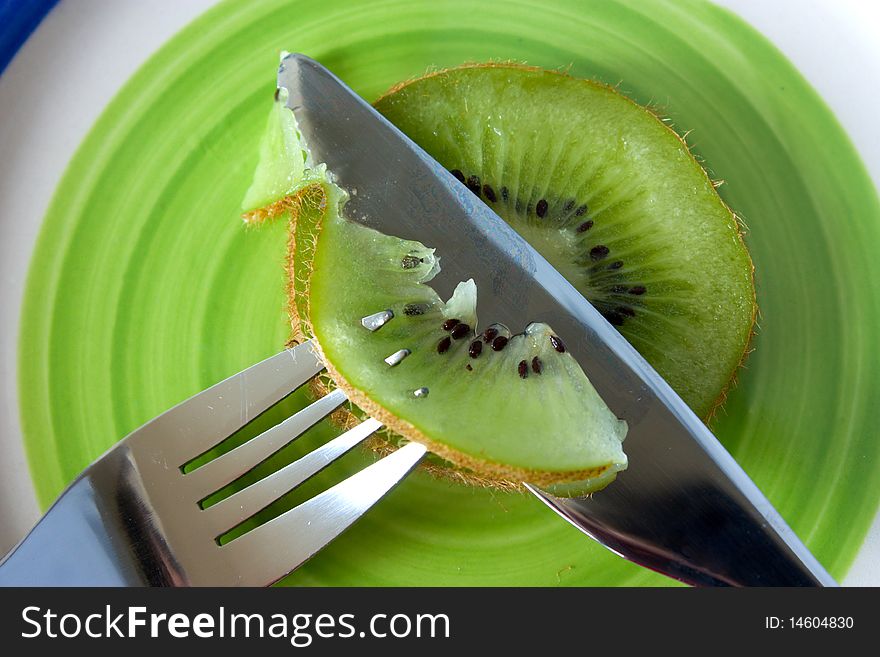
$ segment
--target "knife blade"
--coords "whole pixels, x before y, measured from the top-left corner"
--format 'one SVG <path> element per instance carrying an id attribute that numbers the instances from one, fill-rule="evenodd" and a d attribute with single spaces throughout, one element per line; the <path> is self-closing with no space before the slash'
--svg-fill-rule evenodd
<path id="1" fill-rule="evenodd" d="M 293 111 L 313 163 L 325 163 L 338 184 L 351 195 L 343 211 L 347 217 L 387 234 L 419 241 L 438 250 L 444 267 L 431 286 L 447 298 L 458 281 L 474 278 L 479 291 L 478 316 L 520 330 L 530 321 L 546 322 L 555 328 L 611 410 L 630 425 L 625 444 L 630 466 L 609 487 L 592 496 L 564 499 L 529 485 L 529 489 L 555 512 L 618 555 L 684 582 L 696 585 L 772 586 L 833 586 L 837 585 L 734 459 L 670 387 L 581 294 L 503 220 L 441 166 L 322 65 L 299 53 L 282 58 L 277 83 L 288 90 L 288 105 Z"/>

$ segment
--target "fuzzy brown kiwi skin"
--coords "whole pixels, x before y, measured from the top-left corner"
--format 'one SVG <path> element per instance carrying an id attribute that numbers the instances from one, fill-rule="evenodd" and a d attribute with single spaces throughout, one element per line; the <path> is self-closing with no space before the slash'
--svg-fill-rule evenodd
<path id="1" fill-rule="evenodd" d="M 570 75 L 567 71 L 547 69 L 507 60 L 509 61 L 468 62 L 459 66 L 431 71 L 423 75 L 395 84 L 375 101 L 374 106 L 389 96 L 417 82 L 446 74 L 453 70 L 491 68 L 514 68 L 526 71 L 548 73 L 574 79 L 607 89 L 622 97 L 637 108 L 649 114 L 660 122 L 682 145 L 690 158 L 713 187 L 717 188 L 721 183 L 711 179 L 705 169 L 691 151 L 685 139 L 669 125 L 665 118 L 648 106 L 641 105 L 610 85 L 594 80 L 584 80 Z M 755 268 L 744 239 L 745 224 L 719 196 L 719 200 L 734 222 L 738 240 L 748 259 L 752 293 L 752 310 L 749 333 L 742 353 L 737 363 L 728 374 L 727 382 L 711 405 L 703 420 L 710 425 L 725 402 L 730 391 L 736 384 L 736 376 L 753 350 L 753 343 L 756 333 L 756 323 L 759 310 L 757 302 L 755 282 Z"/>

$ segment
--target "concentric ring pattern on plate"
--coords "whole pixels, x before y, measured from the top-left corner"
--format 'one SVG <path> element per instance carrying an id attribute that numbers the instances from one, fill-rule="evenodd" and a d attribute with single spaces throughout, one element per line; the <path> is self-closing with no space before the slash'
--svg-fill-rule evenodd
<path id="1" fill-rule="evenodd" d="M 108 107 L 72 160 L 48 211 L 30 271 L 22 320 L 20 383 L 25 440 L 40 499 L 45 506 L 83 467 L 126 432 L 188 395 L 278 349 L 287 336 L 283 286 L 284 225 L 248 232 L 236 218 L 271 95 L 278 50 L 300 50 L 327 65 L 368 99 L 429 67 L 493 58 L 520 60 L 607 81 L 671 118 L 716 178 L 724 179 L 723 196 L 748 224 L 747 240 L 755 261 L 761 317 L 754 350 L 714 428 L 719 437 L 831 572 L 841 577 L 852 559 L 878 506 L 880 470 L 876 368 L 880 346 L 866 331 L 880 319 L 879 299 L 859 293 L 865 280 L 877 280 L 880 213 L 876 194 L 854 150 L 832 115 L 789 63 L 761 36 L 727 12 L 702 2 L 566 1 L 313 3 L 264 0 L 222 3 L 187 28 L 152 57 Z M 662 584 L 669 581 L 625 562 L 596 546 L 528 497 L 470 489 L 419 475 L 413 476 L 349 533 L 289 579 L 299 584 L 544 584 Z M 286 460 L 321 438 L 317 432 L 278 457 Z M 343 467 L 351 472 L 369 456 L 353 453 Z"/>

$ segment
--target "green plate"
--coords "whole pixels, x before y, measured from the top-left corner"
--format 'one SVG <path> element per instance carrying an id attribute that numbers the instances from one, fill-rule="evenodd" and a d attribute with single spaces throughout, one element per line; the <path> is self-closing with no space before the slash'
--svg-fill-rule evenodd
<path id="1" fill-rule="evenodd" d="M 492 58 L 525 61 L 607 81 L 671 118 L 717 178 L 724 179 L 723 196 L 749 226 L 747 240 L 755 261 L 761 318 L 752 354 L 714 427 L 718 436 L 834 576 L 843 576 L 865 535 L 880 498 L 880 446 L 878 424 L 880 342 L 865 328 L 880 324 L 880 301 L 866 282 L 880 279 L 880 209 L 874 189 L 853 147 L 828 109 L 777 49 L 739 19 L 703 1 L 641 2 L 636 0 L 443 2 L 293 2 L 224 2 L 193 23 L 155 54 L 107 107 L 71 162 L 49 209 L 31 265 L 21 326 L 20 396 L 26 445 L 40 500 L 46 506 L 79 471 L 120 437 L 181 399 L 279 349 L 287 335 L 283 287 L 284 225 L 246 231 L 237 217 L 239 203 L 248 184 L 281 49 L 302 51 L 328 66 L 369 100 L 393 83 L 436 67 Z M 289 579 L 297 584 L 470 585 L 656 585 L 670 582 L 608 553 L 526 496 L 465 488 L 420 474 L 411 477 L 346 535 Z M 313 434 L 275 459 L 288 459 L 323 437 Z M 350 472 L 371 457 L 356 452 L 340 468 Z M 262 423 L 272 422 L 304 401 L 297 397 Z"/>

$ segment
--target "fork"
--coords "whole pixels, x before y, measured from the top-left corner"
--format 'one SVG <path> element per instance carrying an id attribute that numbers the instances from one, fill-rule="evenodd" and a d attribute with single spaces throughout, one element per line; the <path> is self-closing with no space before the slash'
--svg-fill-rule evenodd
<path id="1" fill-rule="evenodd" d="M 185 467 L 324 370 L 324 365 L 309 341 L 279 353 L 220 382 L 176 406 L 134 431 L 84 471 L 66 490 L 19 545 L 0 564 L 0 585 L 79 585 L 268 586 L 290 573 L 347 529 L 409 473 L 427 452 L 423 446 L 412 442 L 273 519 L 221 544 L 220 538 L 380 430 L 382 423 L 370 418 L 294 462 L 210 506 L 200 504 L 212 494 L 240 478 L 346 402 L 342 390 L 333 391 L 249 441 L 191 470 Z"/>

